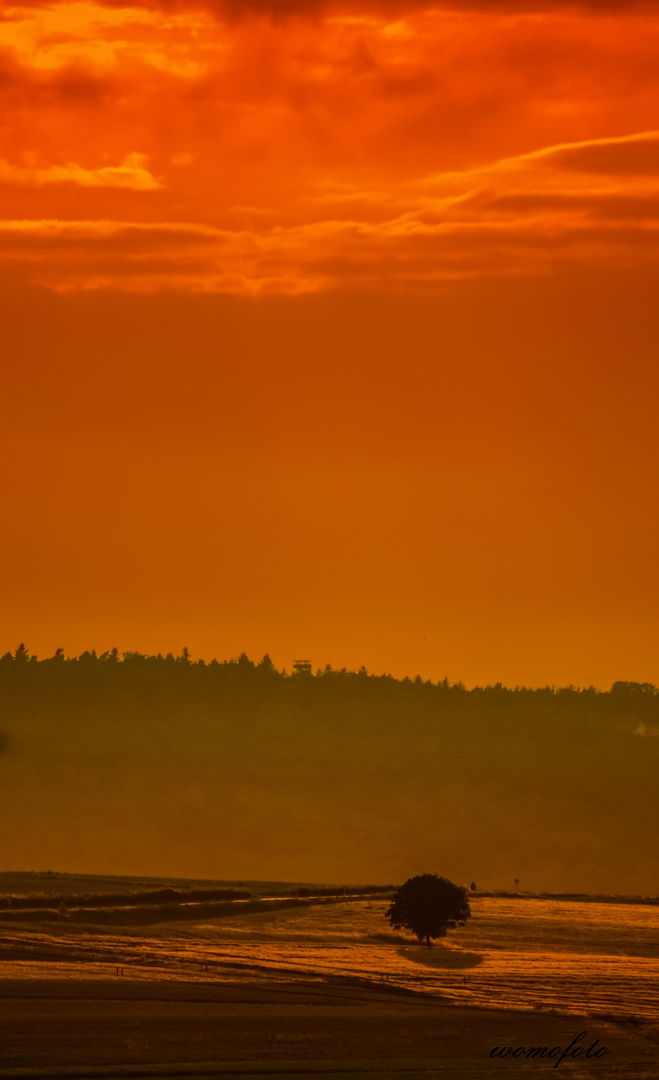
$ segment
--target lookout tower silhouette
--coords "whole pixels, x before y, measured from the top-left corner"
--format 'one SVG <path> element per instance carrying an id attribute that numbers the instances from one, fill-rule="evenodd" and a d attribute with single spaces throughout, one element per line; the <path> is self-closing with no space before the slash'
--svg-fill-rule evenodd
<path id="1" fill-rule="evenodd" d="M 294 671 L 299 674 L 305 674 L 312 675 L 312 666 L 311 661 L 307 660 L 295 660 L 293 666 Z"/>

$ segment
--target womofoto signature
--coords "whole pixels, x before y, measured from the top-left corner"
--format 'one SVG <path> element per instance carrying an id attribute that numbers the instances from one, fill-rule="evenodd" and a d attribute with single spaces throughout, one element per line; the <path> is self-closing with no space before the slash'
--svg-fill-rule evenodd
<path id="1" fill-rule="evenodd" d="M 587 1049 L 580 1045 L 581 1041 L 587 1038 L 587 1031 L 582 1031 L 569 1045 L 564 1051 L 559 1047 L 555 1047 L 550 1050 L 547 1046 L 519 1047 L 515 1049 L 511 1047 L 496 1047 L 490 1050 L 489 1058 L 504 1058 L 508 1057 L 519 1058 L 557 1058 L 554 1064 L 554 1068 L 560 1064 L 565 1057 L 575 1058 L 583 1054 L 590 1059 L 602 1057 L 610 1053 L 607 1047 L 601 1046 L 597 1049 L 599 1041 L 597 1038 Z"/>

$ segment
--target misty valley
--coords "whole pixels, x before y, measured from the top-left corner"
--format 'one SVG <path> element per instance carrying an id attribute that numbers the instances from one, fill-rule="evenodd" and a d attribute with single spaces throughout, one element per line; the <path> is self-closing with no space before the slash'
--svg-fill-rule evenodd
<path id="1" fill-rule="evenodd" d="M 475 687 L 332 670 L 289 674 L 276 670 L 267 656 L 257 664 L 244 656 L 224 663 L 116 652 L 37 660 L 25 651 L 0 658 L 0 804 L 4 825 L 4 867 L 190 878 L 400 882 L 427 869 L 466 885 L 474 879 L 481 889 L 536 891 L 641 895 L 657 894 L 658 832 L 654 827 L 659 799 L 659 694 L 649 684 L 617 683 L 610 689 Z"/>

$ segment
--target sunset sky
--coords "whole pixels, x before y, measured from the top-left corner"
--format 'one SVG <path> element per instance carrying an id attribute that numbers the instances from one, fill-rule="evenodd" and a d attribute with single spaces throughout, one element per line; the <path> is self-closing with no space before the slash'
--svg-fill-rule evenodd
<path id="1" fill-rule="evenodd" d="M 113 648 L 224 658 L 246 653 L 291 668 L 293 659 L 467 683 L 610 685 L 616 679 L 659 682 L 658 465 L 659 246 L 659 2 L 562 4 L 538 0 L 344 0 L 109 0 L 105 3 L 29 0 L 0 11 L 0 304 L 3 584 L 0 653 L 24 643 L 38 656 Z"/>

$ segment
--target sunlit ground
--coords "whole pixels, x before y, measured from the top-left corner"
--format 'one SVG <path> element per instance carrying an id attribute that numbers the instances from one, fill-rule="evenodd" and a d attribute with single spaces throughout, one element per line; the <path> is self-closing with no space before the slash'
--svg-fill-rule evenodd
<path id="1" fill-rule="evenodd" d="M 303 977 L 313 982 L 356 980 L 388 984 L 438 996 L 449 1003 L 494 1008 L 541 1010 L 657 1020 L 659 995 L 659 907 L 648 905 L 476 897 L 472 901 L 472 921 L 429 950 L 403 934 L 391 931 L 384 917 L 388 900 L 356 900 L 189 923 L 178 922 L 138 928 L 71 927 L 1 923 L 0 978 L 131 979 L 218 982 L 272 981 Z"/>

